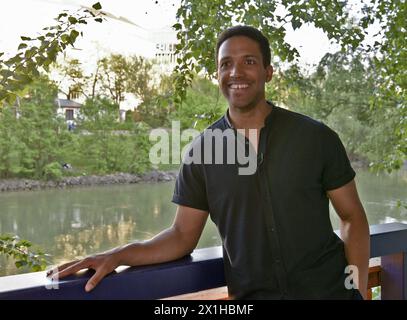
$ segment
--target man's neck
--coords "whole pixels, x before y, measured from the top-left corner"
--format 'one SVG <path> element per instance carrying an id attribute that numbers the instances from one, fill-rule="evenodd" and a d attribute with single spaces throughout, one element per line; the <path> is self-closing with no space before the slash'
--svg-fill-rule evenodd
<path id="1" fill-rule="evenodd" d="M 271 111 L 272 107 L 268 104 L 266 100 L 263 100 L 255 107 L 249 110 L 243 110 L 229 106 L 229 119 L 234 128 L 239 129 L 261 129 L 264 125 L 265 120 Z"/>

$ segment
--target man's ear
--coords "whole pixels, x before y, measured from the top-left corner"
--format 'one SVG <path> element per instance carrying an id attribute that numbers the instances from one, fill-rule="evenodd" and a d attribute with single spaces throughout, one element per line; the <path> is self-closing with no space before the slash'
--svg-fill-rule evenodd
<path id="1" fill-rule="evenodd" d="M 272 66 L 270 65 L 266 67 L 266 82 L 272 81 L 271 80 L 273 75 L 273 71 L 274 71 Z"/>

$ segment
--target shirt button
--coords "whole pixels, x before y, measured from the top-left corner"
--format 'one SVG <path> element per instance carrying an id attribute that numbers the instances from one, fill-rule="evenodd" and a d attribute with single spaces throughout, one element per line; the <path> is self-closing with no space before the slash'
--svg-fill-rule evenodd
<path id="1" fill-rule="evenodd" d="M 282 261 L 280 259 L 276 259 L 275 261 L 276 263 L 280 263 Z"/>
<path id="2" fill-rule="evenodd" d="M 275 232 L 275 228 L 271 228 L 271 231 L 274 232 Z"/>

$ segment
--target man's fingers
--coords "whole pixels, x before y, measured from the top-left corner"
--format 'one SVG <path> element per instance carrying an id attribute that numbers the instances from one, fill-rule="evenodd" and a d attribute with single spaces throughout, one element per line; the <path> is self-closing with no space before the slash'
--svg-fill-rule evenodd
<path id="1" fill-rule="evenodd" d="M 65 277 L 72 274 L 77 272 L 83 269 L 89 268 L 90 267 L 90 263 L 89 260 L 85 259 L 85 260 L 80 261 L 70 265 L 56 274 L 53 275 L 52 278 L 56 279 Z"/>
<path id="2" fill-rule="evenodd" d="M 90 279 L 87 283 L 85 287 L 85 291 L 88 292 L 94 289 L 95 286 L 105 277 L 108 272 L 103 268 L 98 269 L 96 272 Z"/>
<path id="3" fill-rule="evenodd" d="M 116 264 L 109 263 L 105 257 L 101 255 L 102 256 L 89 257 L 82 260 L 69 262 L 60 266 L 59 267 L 48 272 L 47 276 L 51 275 L 52 279 L 55 280 L 62 278 L 75 273 L 83 269 L 92 269 L 96 271 L 94 275 L 90 278 L 85 287 L 85 290 L 88 292 L 94 289 L 95 286 L 108 274 L 114 270 Z"/>
<path id="4" fill-rule="evenodd" d="M 55 274 L 62 271 L 68 267 L 79 262 L 79 260 L 75 260 L 70 262 L 69 262 L 58 266 L 50 270 L 48 270 L 46 276 L 48 277 L 55 273 Z"/>

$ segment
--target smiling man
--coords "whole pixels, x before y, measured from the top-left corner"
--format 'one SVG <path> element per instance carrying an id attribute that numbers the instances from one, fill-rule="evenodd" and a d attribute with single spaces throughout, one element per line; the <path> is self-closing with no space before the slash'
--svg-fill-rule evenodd
<path id="1" fill-rule="evenodd" d="M 343 146 L 336 133 L 323 124 L 305 116 L 278 107 L 265 100 L 265 83 L 271 80 L 273 72 L 270 62 L 270 51 L 268 39 L 259 30 L 246 26 L 237 26 L 226 30 L 219 36 L 216 52 L 219 85 L 229 104 L 228 112 L 208 129 L 233 132 L 236 138 L 243 134 L 244 149 L 255 149 L 257 167 L 253 174 L 239 175 L 239 163 L 194 162 L 182 164 L 176 183 L 173 200 L 178 205 L 177 212 L 173 225 L 152 239 L 142 243 L 135 243 L 78 261 L 71 262 L 60 267 L 57 276 L 62 277 L 85 268 L 95 268 L 96 272 L 84 289 L 92 290 L 103 277 L 120 265 L 142 265 L 163 262 L 179 258 L 189 253 L 195 248 L 209 215 L 218 228 L 222 241 L 225 272 L 229 293 L 235 299 L 360 299 L 366 293 L 369 252 L 369 231 L 366 216 L 358 196 L 354 180 L 355 173 L 350 164 Z M 341 239 L 334 233 L 329 216 L 329 199 L 340 217 Z M 205 147 L 206 132 L 194 141 L 192 151 L 201 150 L 203 158 L 208 151 Z M 230 145 L 221 141 L 225 154 Z M 353 281 L 349 281 L 347 270 L 352 270 Z M 256 131 L 255 135 L 248 134 L 249 130 Z"/>
<path id="2" fill-rule="evenodd" d="M 349 299 L 360 298 L 360 292 L 364 295 L 366 291 L 369 253 L 369 232 L 365 212 L 359 200 L 354 181 L 355 173 L 351 167 L 344 148 L 336 133 L 321 123 L 302 115 L 278 107 L 265 100 L 265 83 L 271 80 L 273 72 L 270 62 L 270 50 L 268 40 L 256 29 L 245 26 L 237 26 L 229 29 L 220 35 L 216 49 L 219 85 L 230 106 L 224 117 L 211 126 L 211 130 L 257 130 L 254 140 L 247 134 L 246 144 L 255 149 L 258 156 L 258 167 L 253 175 L 239 175 L 235 165 L 184 165 L 181 169 L 173 199 L 175 203 L 209 212 L 212 219 L 217 226 L 223 242 L 225 269 L 229 292 L 234 298 L 269 299 Z M 341 240 L 333 231 L 329 215 L 329 198 L 338 213 L 341 223 Z M 349 286 L 345 270 L 349 270 L 349 266 L 354 266 L 355 286 Z"/>

